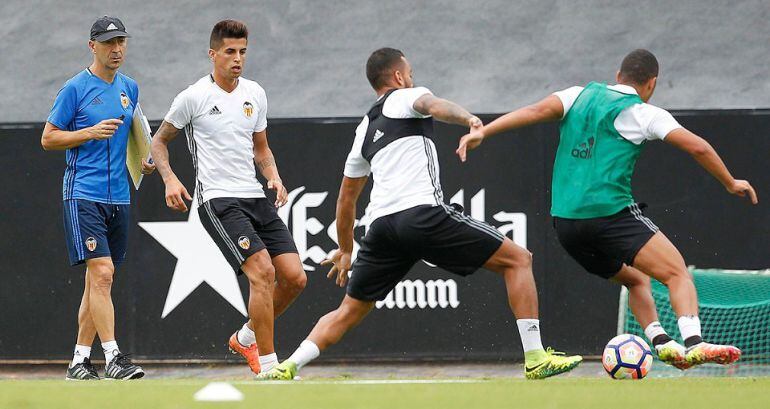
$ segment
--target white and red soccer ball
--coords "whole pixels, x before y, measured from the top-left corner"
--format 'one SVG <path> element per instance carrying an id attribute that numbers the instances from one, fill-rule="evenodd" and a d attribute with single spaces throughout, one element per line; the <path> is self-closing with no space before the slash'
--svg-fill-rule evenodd
<path id="1" fill-rule="evenodd" d="M 603 366 L 609 376 L 615 379 L 642 379 L 647 375 L 651 368 L 653 360 L 652 353 L 647 343 L 641 338 L 637 336 L 629 334 L 622 334 L 615 337 L 609 341 L 604 350 L 602 360 Z"/>

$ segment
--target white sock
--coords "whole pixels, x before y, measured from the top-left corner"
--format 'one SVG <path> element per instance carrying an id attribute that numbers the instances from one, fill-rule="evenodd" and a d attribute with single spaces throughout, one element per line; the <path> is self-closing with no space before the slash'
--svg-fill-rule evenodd
<path id="1" fill-rule="evenodd" d="M 270 370 L 278 364 L 278 359 L 276 353 L 273 353 L 265 355 L 259 355 L 259 361 L 261 369 L 261 372 L 266 372 Z"/>
<path id="2" fill-rule="evenodd" d="M 694 315 L 684 316 L 679 317 L 678 322 L 678 326 L 683 339 L 686 340 L 693 336 L 701 337 L 701 325 L 699 317 Z"/>
<path id="3" fill-rule="evenodd" d="M 113 340 L 113 341 L 104 342 L 101 345 L 103 349 L 106 363 L 112 362 L 112 359 L 120 353 L 117 342 Z"/>
<path id="4" fill-rule="evenodd" d="M 652 344 L 654 339 L 654 338 L 660 335 L 667 335 L 666 331 L 662 326 L 659 321 L 655 321 L 648 325 L 644 330 L 645 335 Z"/>
<path id="5" fill-rule="evenodd" d="M 518 319 L 516 322 L 517 324 L 524 352 L 527 352 L 535 350 L 543 350 L 543 347 L 540 334 L 540 325 L 538 319 Z"/>
<path id="6" fill-rule="evenodd" d="M 83 363 L 86 358 L 90 358 L 91 348 L 90 346 L 78 345 L 77 343 L 74 352 L 73 358 L 69 367 L 71 368 L 78 364 Z"/>
<path id="7" fill-rule="evenodd" d="M 253 330 L 249 327 L 247 321 L 239 331 L 238 329 L 237 336 L 238 342 L 242 345 L 247 347 L 256 342 L 255 334 Z"/>
<path id="8" fill-rule="evenodd" d="M 304 340 L 297 349 L 287 360 L 297 364 L 298 369 L 304 366 L 308 363 L 316 358 L 320 355 L 320 350 L 316 344 L 309 340 Z"/>

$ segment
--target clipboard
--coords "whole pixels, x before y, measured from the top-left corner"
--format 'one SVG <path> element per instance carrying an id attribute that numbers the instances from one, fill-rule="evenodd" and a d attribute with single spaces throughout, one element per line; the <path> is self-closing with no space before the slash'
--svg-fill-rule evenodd
<path id="1" fill-rule="evenodd" d="M 138 102 L 133 113 L 133 117 L 128 137 L 126 156 L 126 164 L 131 178 L 136 190 L 138 190 L 141 184 L 144 175 L 141 173 L 143 159 L 151 164 L 151 144 L 152 140 L 151 129 L 147 119 L 142 110 Z"/>

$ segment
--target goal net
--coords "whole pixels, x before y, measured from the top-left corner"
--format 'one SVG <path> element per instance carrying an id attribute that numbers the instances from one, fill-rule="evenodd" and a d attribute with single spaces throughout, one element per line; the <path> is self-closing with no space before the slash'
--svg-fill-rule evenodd
<path id="1" fill-rule="evenodd" d="M 742 363 L 770 363 L 770 270 L 742 270 L 696 269 L 691 268 L 699 299 L 699 312 L 704 340 L 712 343 L 737 345 L 742 351 Z M 652 291 L 661 323 L 670 336 L 681 341 L 675 314 L 670 306 L 668 289 L 656 280 L 652 280 Z M 627 291 L 624 286 L 621 291 L 618 322 L 618 333 L 629 333 L 644 337 L 644 332 L 629 309 Z"/>

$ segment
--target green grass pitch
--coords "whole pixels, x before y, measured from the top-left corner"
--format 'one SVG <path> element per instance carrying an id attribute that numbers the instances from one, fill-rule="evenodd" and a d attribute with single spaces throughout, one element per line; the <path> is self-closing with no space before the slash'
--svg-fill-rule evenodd
<path id="1" fill-rule="evenodd" d="M 144 380 L 129 382 L 74 382 L 39 380 L 0 380 L 0 409 L 51 408 L 101 408 L 108 409 L 141 408 L 167 409 L 178 408 L 317 408 L 384 408 L 390 409 L 411 408 L 430 409 L 464 408 L 621 408 L 732 408 L 770 408 L 770 378 L 656 378 L 639 381 L 616 381 L 606 378 L 557 378 L 543 381 L 528 381 L 521 379 L 478 380 L 465 383 L 427 383 L 359 384 L 354 381 L 317 381 L 286 384 L 262 384 L 240 381 L 232 383 L 246 396 L 242 402 L 215 403 L 194 401 L 193 394 L 207 384 L 207 380 Z"/>

